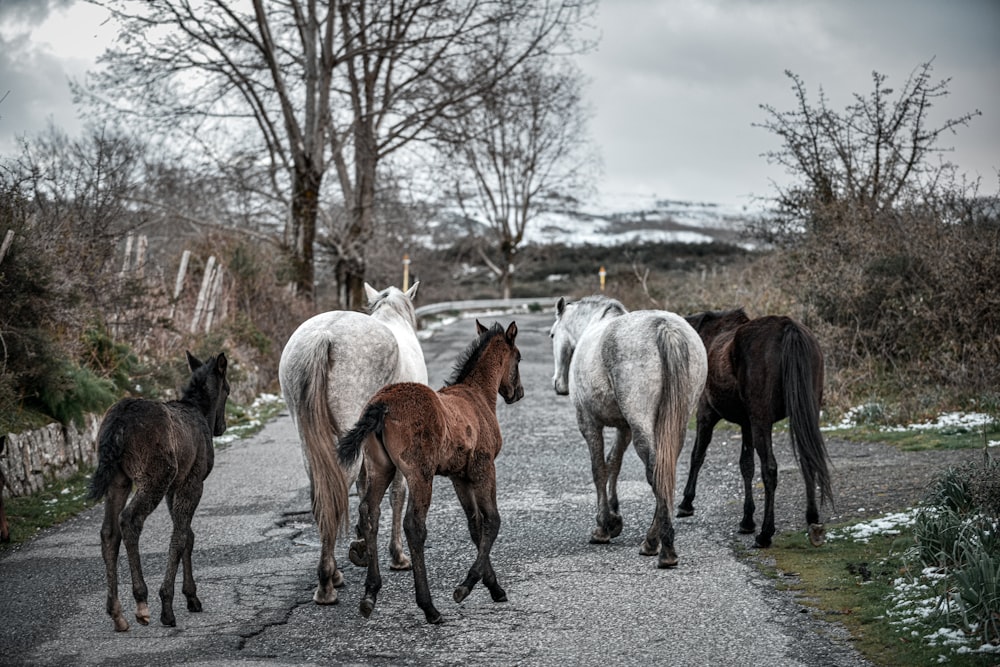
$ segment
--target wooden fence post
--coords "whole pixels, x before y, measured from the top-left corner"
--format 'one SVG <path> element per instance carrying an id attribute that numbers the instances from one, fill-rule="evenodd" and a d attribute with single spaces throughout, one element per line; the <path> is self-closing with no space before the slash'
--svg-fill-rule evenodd
<path id="1" fill-rule="evenodd" d="M 195 312 L 191 323 L 190 330 L 192 334 L 196 332 L 198 324 L 202 316 L 205 309 L 209 290 L 213 283 L 216 261 L 215 256 L 210 256 L 207 262 L 199 295 L 197 300 Z"/>
<path id="2" fill-rule="evenodd" d="M 169 319 L 173 321 L 176 311 L 176 305 L 182 290 L 187 269 L 191 254 L 190 250 L 184 250 L 182 256 L 177 276 L 175 282 L 171 304 Z"/>

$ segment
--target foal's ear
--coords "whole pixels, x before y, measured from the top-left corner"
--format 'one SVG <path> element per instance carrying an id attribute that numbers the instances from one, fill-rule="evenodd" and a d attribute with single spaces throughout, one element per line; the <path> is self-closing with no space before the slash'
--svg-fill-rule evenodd
<path id="1" fill-rule="evenodd" d="M 556 305 L 557 316 L 560 316 L 564 313 L 566 305 L 566 301 L 565 297 L 560 297 Z"/>
<path id="2" fill-rule="evenodd" d="M 506 338 L 509 343 L 513 344 L 517 333 L 517 326 L 515 321 L 512 321 L 508 327 L 505 333 Z"/>
<path id="3" fill-rule="evenodd" d="M 220 352 L 216 360 L 216 369 L 219 375 L 224 377 L 226 373 L 228 365 L 227 359 L 224 353 Z"/>
<path id="4" fill-rule="evenodd" d="M 477 335 L 481 335 L 487 331 L 489 329 L 480 323 L 480 322 L 477 317 L 476 321 L 476 325 Z"/>
<path id="5" fill-rule="evenodd" d="M 186 351 L 186 355 L 190 370 L 195 371 L 203 365 L 203 363 L 191 354 L 190 351 Z"/>

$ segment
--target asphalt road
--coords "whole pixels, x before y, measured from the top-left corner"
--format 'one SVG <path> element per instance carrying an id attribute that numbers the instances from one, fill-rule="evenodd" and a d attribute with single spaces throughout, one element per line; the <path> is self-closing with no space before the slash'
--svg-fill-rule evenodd
<path id="1" fill-rule="evenodd" d="M 287 413 L 269 424 L 257 435 L 220 450 L 192 526 L 196 534 L 194 566 L 203 613 L 187 613 L 177 581 L 176 628 L 161 627 L 156 592 L 162 577 L 170 523 L 163 505 L 148 520 L 141 543 L 154 622 L 116 634 L 104 609 L 105 581 L 98 540 L 102 509 L 98 506 L 0 558 L 0 663 L 7 665 L 260 664 L 563 665 L 669 664 L 674 665 L 865 666 L 840 629 L 815 620 L 771 581 L 737 558 L 733 546 L 751 544 L 752 537 L 736 535 L 741 500 L 736 441 L 719 432 L 700 479 L 696 516 L 677 521 L 678 569 L 663 570 L 637 552 L 653 512 L 653 499 L 634 451 L 627 454 L 620 485 L 625 530 L 609 545 L 588 544 L 596 510 L 589 461 L 568 397 L 557 397 L 551 388 L 552 362 L 548 333 L 552 314 L 517 314 L 525 398 L 515 405 L 497 405 L 505 446 L 497 462 L 499 507 L 503 521 L 492 562 L 510 602 L 495 604 L 481 585 L 460 605 L 450 598 L 474 557 L 463 514 L 446 479 L 438 479 L 428 522 L 427 560 L 432 594 L 445 622 L 431 627 L 415 604 L 411 573 L 383 571 L 385 583 L 374 612 L 367 621 L 357 612 L 365 572 L 347 562 L 345 544 L 337 545 L 346 580 L 339 605 L 320 607 L 311 602 L 319 549 L 308 505 L 308 485 L 296 436 Z M 423 341 L 432 386 L 438 387 L 475 331 L 472 320 L 460 320 L 437 330 Z M 778 531 L 796 528 L 804 510 L 793 487 L 798 477 L 786 446 L 777 454 L 784 473 L 778 489 Z M 121 598 L 128 618 L 135 612 L 122 550 Z M 680 466 L 678 488 L 686 477 L 688 448 Z M 511 315 L 484 318 L 509 323 Z"/>

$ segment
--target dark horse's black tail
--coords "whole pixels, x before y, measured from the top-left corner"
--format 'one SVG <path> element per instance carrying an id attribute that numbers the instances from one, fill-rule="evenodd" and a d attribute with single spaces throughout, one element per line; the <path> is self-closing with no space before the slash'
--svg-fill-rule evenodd
<path id="1" fill-rule="evenodd" d="M 822 499 L 832 501 L 831 479 L 827 464 L 828 456 L 819 426 L 819 415 L 823 377 L 823 358 L 818 344 L 813 336 L 798 324 L 793 323 L 785 328 L 782 340 L 782 378 L 785 396 L 785 403 L 793 445 L 805 480 L 814 479 L 820 489 Z"/>
<path id="2" fill-rule="evenodd" d="M 381 402 L 369 404 L 356 424 L 340 439 L 337 447 L 340 461 L 343 466 L 351 466 L 361 454 L 364 440 L 368 435 L 375 433 L 380 439 L 384 428 L 385 417 L 388 412 L 388 405 Z"/>
<path id="3" fill-rule="evenodd" d="M 104 417 L 98 435 L 98 463 L 89 487 L 88 498 L 92 500 L 98 500 L 105 496 L 118 470 L 126 447 L 125 436 L 125 422 L 118 417 L 132 399 L 126 399 L 114 405 Z"/>

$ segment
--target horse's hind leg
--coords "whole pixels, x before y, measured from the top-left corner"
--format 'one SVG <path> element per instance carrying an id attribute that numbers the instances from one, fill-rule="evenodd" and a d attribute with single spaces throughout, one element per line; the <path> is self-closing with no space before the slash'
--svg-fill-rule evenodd
<path id="1" fill-rule="evenodd" d="M 114 624 L 116 631 L 123 632 L 129 630 L 129 625 L 123 614 L 118 594 L 118 561 L 122 539 L 122 534 L 119 522 L 119 516 L 126 502 L 132 482 L 123 475 L 118 475 L 112 482 L 105 500 L 105 516 L 100 533 L 102 555 L 106 568 L 106 575 L 108 587 L 106 609 Z"/>
<path id="2" fill-rule="evenodd" d="M 408 479 L 410 496 L 404 522 L 404 531 L 409 545 L 413 571 L 417 604 L 424 611 L 426 620 L 430 623 L 436 624 L 441 622 L 441 615 L 433 604 L 428 585 L 424 549 L 427 534 L 426 519 L 432 495 L 431 479 Z"/>
<path id="3" fill-rule="evenodd" d="M 138 487 L 132 499 L 120 514 L 120 527 L 128 558 L 131 574 L 133 595 L 136 602 L 135 617 L 141 625 L 149 625 L 150 615 L 148 603 L 148 591 L 142 572 L 139 549 L 139 540 L 145 520 L 162 500 L 167 484 L 164 480 L 158 485 L 150 487 Z"/>
<path id="4" fill-rule="evenodd" d="M 754 446 L 761 463 L 761 472 L 764 484 L 765 500 L 764 517 L 760 532 L 756 537 L 755 546 L 762 548 L 770 547 L 775 530 L 774 507 L 774 500 L 777 483 L 777 463 L 773 453 L 771 434 L 771 426 L 768 422 L 766 425 L 757 425 L 753 428 Z"/>
<path id="5" fill-rule="evenodd" d="M 193 515 L 202 495 L 202 481 L 188 481 L 180 489 L 168 492 L 167 497 L 168 508 L 173 522 L 173 527 L 168 554 L 166 571 L 159 593 L 161 601 L 161 623 L 165 626 L 173 627 L 177 624 L 173 609 L 174 588 L 178 566 L 184 561 L 184 579 L 182 590 L 187 599 L 188 610 L 201 612 L 201 604 L 196 594 L 196 589 L 191 568 L 191 554 L 194 536 L 191 526 Z"/>
<path id="6" fill-rule="evenodd" d="M 824 525 L 820 522 L 818 509 L 816 499 L 816 482 L 815 473 L 810 469 L 808 465 L 802 465 L 802 472 L 805 484 L 805 488 L 807 504 L 806 518 L 810 543 L 814 546 L 818 547 L 823 545 L 825 541 L 825 530 Z"/>
<path id="7" fill-rule="evenodd" d="M 591 458 L 592 476 L 597 496 L 597 514 L 596 518 L 597 526 L 591 534 L 590 543 L 595 544 L 605 544 L 610 542 L 613 525 L 611 517 L 611 510 L 608 497 L 608 467 L 605 457 L 605 446 L 603 428 L 588 418 L 584 418 L 582 413 L 578 411 L 578 423 L 582 434 L 587 443 Z"/>
<path id="8" fill-rule="evenodd" d="M 411 568 L 411 562 L 403 550 L 403 531 L 402 527 L 407 491 L 406 481 L 402 473 L 397 470 L 390 488 L 390 503 L 392 514 L 392 522 L 390 546 L 390 568 L 394 570 L 407 570 Z"/>
<path id="9" fill-rule="evenodd" d="M 360 604 L 360 612 L 365 618 L 369 617 L 374 608 L 382 583 L 379 567 L 377 538 L 381 511 L 381 503 L 393 472 L 391 465 L 387 469 L 371 471 L 367 478 L 366 491 L 359 504 L 359 527 L 364 531 L 365 555 L 367 570 L 364 595 Z"/>
<path id="10" fill-rule="evenodd" d="M 491 483 L 485 482 L 474 490 L 466 480 L 452 479 L 455 490 L 466 514 L 471 538 L 477 549 L 477 559 L 470 570 L 465 581 L 455 589 L 453 597 L 456 602 L 461 602 L 467 597 L 477 582 L 481 579 L 490 592 L 494 602 L 507 602 L 506 592 L 499 584 L 490 559 L 490 551 L 499 531 L 500 519 L 496 504 L 495 480 Z"/>
<path id="11" fill-rule="evenodd" d="M 740 523 L 739 532 L 743 534 L 753 534 L 756 529 L 756 523 L 754 519 L 755 507 L 753 496 L 753 478 L 755 469 L 754 456 L 754 441 L 752 430 L 744 425 L 742 429 L 742 438 L 740 458 L 740 466 L 744 489 L 743 516 Z"/>
<path id="12" fill-rule="evenodd" d="M 693 502 L 696 495 L 697 480 L 700 470 L 704 463 L 708 447 L 711 442 L 714 428 L 722 418 L 703 401 L 699 406 L 696 420 L 697 424 L 696 437 L 691 456 L 691 461 L 682 501 L 678 507 L 676 514 L 679 517 L 685 517 L 692 516 L 694 512 Z"/>
<path id="13" fill-rule="evenodd" d="M 617 490 L 617 485 L 624 454 L 631 440 L 631 430 L 624 427 L 617 429 L 616 442 L 607 459 L 609 506 L 608 532 L 611 538 L 619 536 L 623 527 Z"/>

